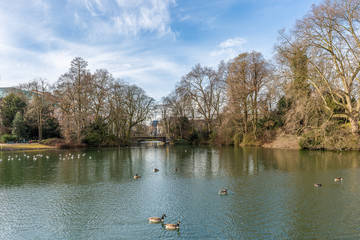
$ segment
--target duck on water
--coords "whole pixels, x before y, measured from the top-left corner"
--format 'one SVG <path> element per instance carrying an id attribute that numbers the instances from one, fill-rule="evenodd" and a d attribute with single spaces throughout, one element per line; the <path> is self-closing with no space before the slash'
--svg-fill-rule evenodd
<path id="1" fill-rule="evenodd" d="M 150 217 L 148 218 L 150 223 L 159 223 L 164 221 L 164 217 L 166 217 L 165 213 L 164 215 L 163 213 L 161 217 Z"/>
<path id="2" fill-rule="evenodd" d="M 170 230 L 174 230 L 179 229 L 179 227 L 180 221 L 179 221 L 175 224 L 166 224 L 164 225 L 165 229 Z"/>

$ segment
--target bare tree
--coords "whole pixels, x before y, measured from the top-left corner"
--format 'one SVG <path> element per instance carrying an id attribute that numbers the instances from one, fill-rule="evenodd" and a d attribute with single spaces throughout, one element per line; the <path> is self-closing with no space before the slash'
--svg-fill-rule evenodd
<path id="1" fill-rule="evenodd" d="M 139 87 L 135 85 L 128 85 L 123 89 L 125 90 L 124 109 L 126 116 L 126 125 L 127 129 L 126 136 L 126 140 L 129 141 L 131 137 L 131 132 L 134 127 L 139 124 L 144 122 L 147 118 L 153 109 L 154 99 L 146 95 L 145 91 Z"/>
<path id="2" fill-rule="evenodd" d="M 227 91 L 229 98 L 229 102 L 230 108 L 232 112 L 238 119 L 242 119 L 244 132 L 247 133 L 248 129 L 247 124 L 248 126 L 249 104 L 249 97 L 251 93 L 251 89 L 249 83 L 249 71 L 250 69 L 246 60 L 248 53 L 244 53 L 230 61 L 229 68 L 229 72 L 227 80 L 228 84 L 228 91 Z"/>
<path id="3" fill-rule="evenodd" d="M 125 134 L 126 124 L 126 115 L 124 106 L 125 96 L 125 89 L 126 85 L 123 81 L 119 80 L 116 80 L 112 83 L 109 94 L 110 95 L 109 104 L 109 118 L 110 126 L 115 136 L 121 138 L 125 137 L 126 133 Z"/>
<path id="4" fill-rule="evenodd" d="M 358 134 L 359 126 L 360 96 L 359 98 L 360 42 L 359 34 L 360 26 L 360 2 L 353 0 L 326 0 L 318 5 L 314 5 L 309 13 L 301 20 L 297 23 L 294 33 L 299 41 L 303 42 L 307 48 L 306 54 L 308 58 L 309 66 L 309 71 L 308 80 L 316 90 L 320 96 L 324 105 L 328 111 L 332 113 L 334 117 L 347 118 L 351 124 L 351 129 L 353 134 Z M 334 111 L 333 104 L 344 110 L 343 112 Z"/>
<path id="5" fill-rule="evenodd" d="M 82 131 L 89 116 L 90 91 L 89 89 L 91 78 L 91 76 L 87 67 L 87 62 L 78 56 L 77 58 L 73 59 L 69 71 L 61 76 L 56 83 L 54 93 L 57 98 L 59 106 L 62 111 L 62 123 L 61 125 L 65 127 L 64 131 L 64 135 L 69 141 L 71 133 L 75 132 L 75 138 L 77 143 L 81 143 L 82 137 Z"/>
<path id="6" fill-rule="evenodd" d="M 129 85 L 122 81 L 115 81 L 111 88 L 112 90 L 110 106 L 110 121 L 113 126 L 113 130 L 117 136 L 123 137 L 127 143 L 131 141 L 132 131 L 134 127 L 143 123 L 149 117 L 153 110 L 154 104 L 154 99 L 146 95 L 145 91 L 139 87 L 135 85 Z"/>
<path id="7" fill-rule="evenodd" d="M 160 124 L 162 125 L 165 133 L 167 136 L 170 132 L 170 123 L 171 105 L 171 101 L 169 96 L 165 96 L 167 97 L 163 97 L 160 102 L 156 107 L 160 112 L 161 118 Z"/>
<path id="8" fill-rule="evenodd" d="M 110 91 L 110 87 L 114 80 L 112 76 L 108 71 L 104 69 L 99 69 L 93 74 L 90 82 L 89 95 L 91 103 L 90 102 L 90 107 L 95 119 L 99 118 L 106 119 L 110 113 L 109 109 Z"/>
<path id="9" fill-rule="evenodd" d="M 166 98 L 170 107 L 173 125 L 173 129 L 172 130 L 173 134 L 177 135 L 182 139 L 187 138 L 189 130 L 187 124 L 190 117 L 192 121 L 192 133 L 194 130 L 194 118 L 195 120 L 194 107 L 190 95 L 186 88 L 187 87 L 180 83 L 178 83 L 174 91 Z"/>
<path id="10" fill-rule="evenodd" d="M 212 69 L 207 67 L 202 67 L 198 63 L 187 75 L 183 76 L 180 84 L 184 86 L 188 92 L 189 95 L 194 104 L 196 110 L 199 115 L 205 120 L 207 133 L 211 133 L 216 120 L 221 123 L 220 115 L 220 111 L 224 103 L 223 97 L 226 89 L 224 85 L 223 77 L 222 73 L 224 73 L 222 67 L 218 72 Z"/>
<path id="11" fill-rule="evenodd" d="M 50 115 L 45 113 L 47 109 L 48 111 L 51 104 L 51 96 L 49 92 L 49 85 L 45 78 L 37 78 L 30 82 L 25 84 L 20 85 L 20 88 L 26 90 L 31 97 L 31 101 L 28 106 L 26 114 L 29 118 L 30 115 L 35 115 L 38 132 L 38 139 L 42 141 L 43 133 L 43 125 L 44 123 Z"/>
<path id="12" fill-rule="evenodd" d="M 239 116 L 243 123 L 244 132 L 248 134 L 248 128 L 249 116 L 251 117 L 252 129 L 255 134 L 257 130 L 258 112 L 261 91 L 263 91 L 265 85 L 269 79 L 270 73 L 269 65 L 260 53 L 254 51 L 250 53 L 242 53 L 237 57 L 230 61 L 228 75 L 227 79 L 228 87 L 229 104 L 233 112 Z"/>

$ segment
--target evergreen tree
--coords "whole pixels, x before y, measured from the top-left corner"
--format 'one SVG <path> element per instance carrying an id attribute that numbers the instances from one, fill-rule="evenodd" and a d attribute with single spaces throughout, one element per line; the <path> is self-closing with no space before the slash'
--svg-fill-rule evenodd
<path id="1" fill-rule="evenodd" d="M 2 99 L 1 110 L 1 114 L 2 122 L 5 127 L 11 127 L 15 116 L 18 112 L 24 113 L 27 104 L 26 103 L 22 98 L 18 96 L 13 93 L 11 93 Z"/>
<path id="2" fill-rule="evenodd" d="M 23 117 L 22 113 L 19 111 L 18 111 L 15 116 L 12 124 L 13 126 L 12 130 L 12 134 L 16 136 L 18 139 L 22 139 L 27 137 L 26 128 L 26 126 Z"/>

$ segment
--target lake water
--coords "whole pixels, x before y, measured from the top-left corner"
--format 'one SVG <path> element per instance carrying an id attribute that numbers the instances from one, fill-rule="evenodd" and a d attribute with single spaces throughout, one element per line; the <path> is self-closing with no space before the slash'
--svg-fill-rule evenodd
<path id="1" fill-rule="evenodd" d="M 171 146 L 159 146 L 154 145 L 130 148 L 0 152 L 0 239 L 176 239 L 360 239 L 360 154 L 356 152 L 322 152 L 273 150 L 257 148 Z M 167 216 L 164 223 L 181 222 L 179 230 L 171 231 L 165 230 L 161 224 L 148 224 L 148 217 L 160 217 L 164 212 Z M 228 188 L 228 195 L 218 195 L 221 188 Z M 335 182 L 334 178 L 340 176 L 345 179 L 341 182 Z M 315 182 L 323 183 L 321 188 L 313 187 Z M 139 180 L 132 177 L 137 173 L 142 176 Z M 159 172 L 153 172 L 153 168 L 159 168 Z M 175 172 L 176 166 L 181 171 Z"/>

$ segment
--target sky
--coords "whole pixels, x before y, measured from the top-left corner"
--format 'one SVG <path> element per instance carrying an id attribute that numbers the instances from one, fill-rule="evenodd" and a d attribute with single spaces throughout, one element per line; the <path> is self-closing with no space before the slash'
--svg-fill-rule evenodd
<path id="1" fill-rule="evenodd" d="M 221 60 L 228 61 L 243 52 L 259 51 L 269 60 L 273 57 L 273 48 L 277 41 L 279 29 L 292 29 L 297 19 L 301 19 L 310 9 L 311 5 L 320 2 L 315 0 L 56 0 L 18 0 L 14 1 L 0 0 L 0 87 L 9 87 L 28 82 L 36 78 L 45 78 L 50 83 L 56 82 L 58 78 L 69 70 L 71 61 L 78 56 L 88 62 L 88 68 L 92 73 L 97 69 L 106 69 L 116 78 L 122 79 L 131 84 L 135 84 L 145 90 L 147 94 L 157 100 L 170 94 L 175 88 L 176 83 L 198 63 L 216 69 Z"/>

